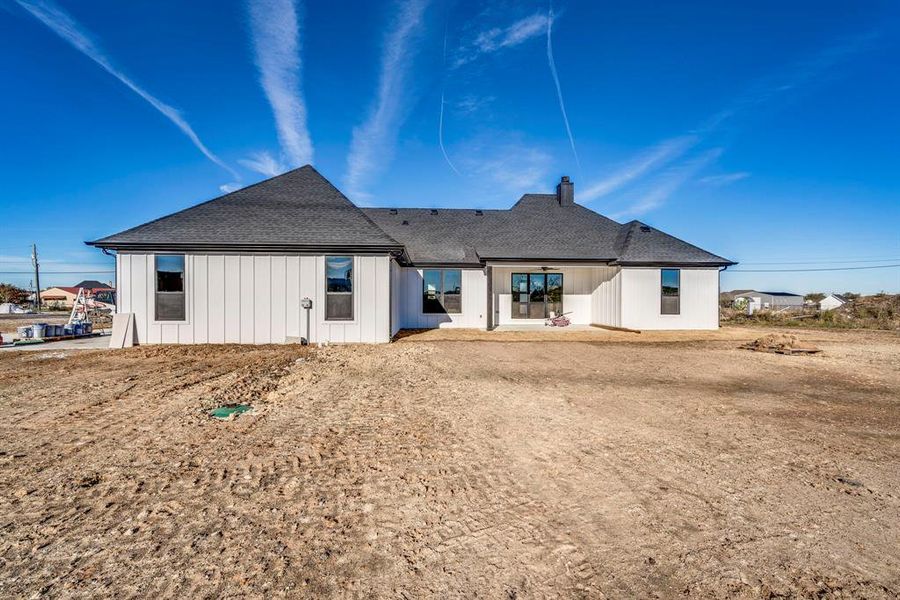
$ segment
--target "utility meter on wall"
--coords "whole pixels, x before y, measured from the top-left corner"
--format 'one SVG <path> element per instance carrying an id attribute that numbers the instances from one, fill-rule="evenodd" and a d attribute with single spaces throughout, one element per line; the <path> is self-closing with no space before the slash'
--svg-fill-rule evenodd
<path id="1" fill-rule="evenodd" d="M 301 301 L 301 307 L 305 309 L 310 309 L 312 306 L 312 300 L 309 298 L 303 298 Z"/>

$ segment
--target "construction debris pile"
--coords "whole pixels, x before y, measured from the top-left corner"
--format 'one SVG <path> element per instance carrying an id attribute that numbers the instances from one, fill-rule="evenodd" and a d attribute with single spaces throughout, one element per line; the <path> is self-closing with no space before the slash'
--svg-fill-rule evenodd
<path id="1" fill-rule="evenodd" d="M 822 351 L 817 348 L 803 345 L 795 334 L 771 333 L 739 347 L 745 349 L 761 352 L 766 352 L 790 355 L 797 354 L 815 354 Z"/>

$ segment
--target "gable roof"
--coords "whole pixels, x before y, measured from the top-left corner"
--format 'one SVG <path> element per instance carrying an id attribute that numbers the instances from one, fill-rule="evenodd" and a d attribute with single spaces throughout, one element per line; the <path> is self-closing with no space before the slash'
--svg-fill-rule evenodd
<path id="1" fill-rule="evenodd" d="M 87 244 L 104 248 L 129 249 L 151 248 L 156 249 L 313 249 L 378 250 L 399 249 L 400 245 L 379 228 L 357 207 L 310 165 L 302 167 L 203 203 Z"/>
<path id="2" fill-rule="evenodd" d="M 486 261 L 588 261 L 627 265 L 727 266 L 734 263 L 634 220 L 624 225 L 573 202 L 561 206 L 557 194 L 526 194 L 508 210 L 399 208 L 358 208 L 312 167 L 308 165 L 229 194 L 88 244 L 98 247 L 126 250 L 232 250 L 404 251 L 407 263 L 480 266 Z"/>

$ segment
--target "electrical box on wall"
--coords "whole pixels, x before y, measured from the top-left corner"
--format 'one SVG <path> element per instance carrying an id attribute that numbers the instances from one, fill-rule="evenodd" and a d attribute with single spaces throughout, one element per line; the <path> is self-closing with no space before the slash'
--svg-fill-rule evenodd
<path id="1" fill-rule="evenodd" d="M 312 300 L 309 298 L 303 298 L 301 301 L 301 307 L 305 309 L 310 309 L 312 306 Z"/>

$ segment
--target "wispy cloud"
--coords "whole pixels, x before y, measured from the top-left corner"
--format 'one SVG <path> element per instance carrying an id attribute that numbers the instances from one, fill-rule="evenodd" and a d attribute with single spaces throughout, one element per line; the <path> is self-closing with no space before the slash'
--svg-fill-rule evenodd
<path id="1" fill-rule="evenodd" d="M 502 49 L 513 47 L 521 44 L 530 39 L 544 35 L 551 17 L 542 13 L 537 13 L 521 19 L 504 28 L 496 27 L 480 32 L 473 41 L 460 49 L 456 58 L 453 63 L 453 67 L 457 68 L 478 58 L 482 55 L 492 53 Z"/>
<path id="2" fill-rule="evenodd" d="M 724 186 L 748 178 L 751 174 L 748 172 L 743 171 L 739 172 L 708 176 L 698 179 L 699 183 L 712 186 Z"/>
<path id="3" fill-rule="evenodd" d="M 719 158 L 723 152 L 722 148 L 714 148 L 699 155 L 698 157 L 667 170 L 661 174 L 655 184 L 647 191 L 638 195 L 628 208 L 611 216 L 616 219 L 626 216 L 639 216 L 663 205 L 671 195 L 703 169 Z"/>
<path id="4" fill-rule="evenodd" d="M 546 31 L 547 53 L 548 62 L 556 90 L 560 109 L 569 141 L 577 166 L 580 172 L 581 167 L 569 121 L 566 110 L 552 49 L 552 27 L 554 19 L 552 5 L 551 3 L 546 21 Z"/>
<path id="5" fill-rule="evenodd" d="M 529 143 L 516 132 L 504 132 L 504 136 L 499 136 L 492 132 L 486 132 L 462 143 L 461 154 L 464 158 L 461 165 L 467 173 L 471 173 L 476 184 L 483 186 L 482 193 L 487 197 L 495 196 L 499 199 L 506 199 L 510 196 L 529 192 L 539 188 L 545 183 L 553 168 L 553 161 L 551 156 L 537 146 Z"/>
<path id="6" fill-rule="evenodd" d="M 261 85 L 274 114 L 279 142 L 289 167 L 294 168 L 313 161 L 313 147 L 307 126 L 307 108 L 301 91 L 300 76 L 301 61 L 300 54 L 298 8 L 293 0 L 250 0 L 248 5 L 256 65 L 259 70 Z"/>
<path id="7" fill-rule="evenodd" d="M 115 66 L 110 58 L 91 37 L 89 33 L 69 15 L 51 2 L 40 0 L 33 1 L 16 0 L 17 3 L 73 47 L 85 55 L 147 102 L 168 119 L 186 135 L 198 150 L 214 163 L 227 171 L 237 178 L 237 173 L 207 148 L 178 110 L 155 97 Z"/>
<path id="8" fill-rule="evenodd" d="M 240 164 L 249 169 L 269 177 L 273 177 L 285 172 L 288 168 L 268 152 L 263 151 L 252 154 L 250 157 L 237 160 Z"/>
<path id="9" fill-rule="evenodd" d="M 750 110 L 772 102 L 791 91 L 795 91 L 819 81 L 826 73 L 842 62 L 869 48 L 878 37 L 878 33 L 869 32 L 858 36 L 851 37 L 825 49 L 808 59 L 794 63 L 791 67 L 761 79 L 752 84 L 729 105 L 711 116 L 690 134 L 666 140 L 643 152 L 638 157 L 610 176 L 588 187 L 578 196 L 585 201 L 594 200 L 626 186 L 637 184 L 645 176 L 652 175 L 660 168 L 686 155 L 695 147 L 705 144 L 737 117 Z M 677 176 L 670 173 L 656 190 L 646 195 L 630 209 L 635 214 L 646 212 L 659 205 L 685 181 L 679 181 Z M 673 172 L 696 174 L 699 170 L 715 161 L 724 151 L 723 146 L 682 164 Z M 748 177 L 749 173 L 739 172 L 732 174 L 706 177 L 700 182 L 710 185 L 725 185 Z M 668 193 L 671 182 L 678 182 Z"/>
<path id="10" fill-rule="evenodd" d="M 428 4 L 427 0 L 405 0 L 401 5 L 395 22 L 386 37 L 381 59 L 381 68 L 378 88 L 374 104 L 366 121 L 354 129 L 348 161 L 346 181 L 348 191 L 353 200 L 364 200 L 370 197 L 366 189 L 372 179 L 392 158 L 398 130 L 408 108 L 410 89 L 409 78 L 414 52 L 414 43 L 424 27 L 424 14 Z"/>
<path id="11" fill-rule="evenodd" d="M 220 191 L 225 194 L 233 192 L 243 187 L 237 182 L 231 182 L 233 183 L 228 183 L 220 185 L 219 188 Z"/>
<path id="12" fill-rule="evenodd" d="M 636 181 L 645 175 L 658 169 L 683 155 L 698 142 L 699 137 L 691 135 L 687 135 L 666 140 L 647 150 L 607 177 L 589 186 L 579 193 L 579 199 L 586 202 L 592 201 L 607 195 Z"/>

